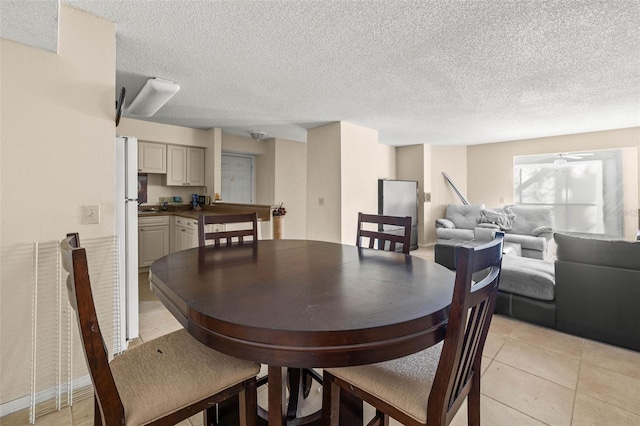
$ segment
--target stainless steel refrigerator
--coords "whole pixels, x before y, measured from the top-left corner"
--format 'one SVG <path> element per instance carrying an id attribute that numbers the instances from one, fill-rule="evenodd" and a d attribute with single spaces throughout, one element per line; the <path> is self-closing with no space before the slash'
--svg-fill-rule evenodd
<path id="1" fill-rule="evenodd" d="M 411 241 L 411 251 L 418 248 L 418 181 L 390 180 L 379 179 L 378 182 L 378 214 L 394 216 L 410 216 L 412 220 Z M 401 235 L 401 228 L 393 226 L 385 225 L 384 230 L 392 233 L 396 228 Z"/>

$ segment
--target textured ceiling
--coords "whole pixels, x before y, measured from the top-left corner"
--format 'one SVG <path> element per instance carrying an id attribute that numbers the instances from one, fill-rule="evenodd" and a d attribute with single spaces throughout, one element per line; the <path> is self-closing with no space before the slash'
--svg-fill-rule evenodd
<path id="1" fill-rule="evenodd" d="M 379 130 L 379 140 L 387 144 L 471 144 L 640 126 L 640 0 L 580 1 L 275 1 L 122 1 L 66 0 L 68 4 L 117 23 L 117 87 L 126 87 L 128 104 L 150 76 L 179 82 L 182 90 L 152 117 L 145 120 L 197 128 L 221 127 L 225 133 L 247 136 L 249 130 L 262 130 L 275 137 L 306 141 L 306 129 L 330 122 L 342 120 Z M 3 37 L 19 40 L 33 31 L 12 28 L 10 34 L 4 27 L 11 14 L 21 14 L 15 3 L 28 5 L 34 2 L 0 0 Z M 50 40 L 50 28 L 43 28 L 43 38 Z M 37 21 L 51 22 L 50 15 Z M 33 15 L 33 7 L 23 7 Z"/>

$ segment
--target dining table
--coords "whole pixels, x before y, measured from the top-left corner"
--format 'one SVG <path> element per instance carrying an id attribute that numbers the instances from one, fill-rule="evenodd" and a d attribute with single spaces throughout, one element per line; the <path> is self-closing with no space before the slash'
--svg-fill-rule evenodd
<path id="1" fill-rule="evenodd" d="M 218 247 L 204 246 L 176 252 L 156 260 L 149 268 L 151 290 L 190 334 L 205 345 L 224 353 L 268 366 L 268 425 L 301 424 L 297 414 L 287 416 L 285 386 L 287 369 L 339 367 L 376 363 L 409 355 L 432 346 L 444 338 L 455 279 L 453 272 L 435 262 L 415 256 L 323 241 L 285 240 L 260 240 L 253 243 Z"/>

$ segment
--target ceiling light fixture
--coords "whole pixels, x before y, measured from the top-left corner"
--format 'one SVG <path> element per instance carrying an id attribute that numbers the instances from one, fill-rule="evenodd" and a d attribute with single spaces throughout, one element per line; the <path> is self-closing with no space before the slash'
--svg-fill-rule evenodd
<path id="1" fill-rule="evenodd" d="M 249 132 L 249 133 L 252 139 L 253 139 L 256 141 L 260 141 L 264 139 L 267 134 L 267 133 L 263 131 L 259 131 L 253 130 Z"/>
<path id="2" fill-rule="evenodd" d="M 131 114 L 142 116 L 149 117 L 156 113 L 165 103 L 179 91 L 180 86 L 173 82 L 156 78 L 149 78 L 138 94 L 131 103 L 127 110 Z"/>

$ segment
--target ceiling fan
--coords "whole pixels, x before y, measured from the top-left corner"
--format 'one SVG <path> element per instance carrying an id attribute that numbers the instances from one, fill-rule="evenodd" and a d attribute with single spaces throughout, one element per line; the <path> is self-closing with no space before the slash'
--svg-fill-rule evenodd
<path id="1" fill-rule="evenodd" d="M 584 158 L 585 157 L 595 155 L 592 153 L 556 153 L 552 155 L 555 157 L 554 164 L 565 164 L 567 161 L 567 159 L 575 160 L 579 160 Z"/>
<path id="2" fill-rule="evenodd" d="M 563 159 L 561 158 L 568 159 L 581 159 L 584 157 L 588 156 L 592 156 L 595 154 L 591 153 L 586 152 L 588 153 L 557 153 L 553 155 L 557 158 Z"/>

